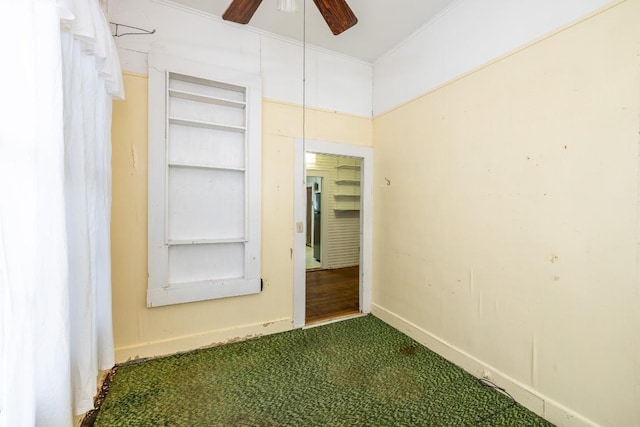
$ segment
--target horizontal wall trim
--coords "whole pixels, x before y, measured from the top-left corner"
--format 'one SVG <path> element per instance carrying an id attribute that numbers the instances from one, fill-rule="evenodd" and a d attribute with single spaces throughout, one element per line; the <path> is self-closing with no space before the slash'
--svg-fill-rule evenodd
<path id="1" fill-rule="evenodd" d="M 308 111 L 310 110 L 325 113 L 335 114 L 346 117 L 351 117 L 359 119 L 365 119 L 371 121 L 372 117 L 371 116 L 361 115 L 353 113 L 339 111 L 330 109 L 326 109 L 318 107 L 307 105 L 303 107 Z M 263 102 L 267 102 L 289 106 L 298 108 L 302 108 L 304 105 L 285 101 L 278 100 L 273 98 L 262 97 Z"/>
<path id="2" fill-rule="evenodd" d="M 537 38 L 526 44 L 518 48 L 497 57 L 462 74 L 436 86 L 421 94 L 411 98 L 380 113 L 373 115 L 373 120 L 377 119 L 422 99 L 450 85 L 490 66 L 505 60 L 512 56 L 570 29 L 626 2 L 630 0 L 614 0 L 613 2 L 602 7 L 547 34 Z M 397 50 L 400 46 L 416 36 L 416 33 L 396 46 L 393 50 Z M 445 11 L 447 12 L 457 5 L 457 2 Z M 439 20 L 446 13 L 438 15 Z M 432 20 L 429 25 L 437 20 Z"/>
<path id="3" fill-rule="evenodd" d="M 125 75 L 139 78 L 143 78 L 148 79 L 148 74 L 138 73 L 140 72 L 129 71 L 123 70 L 121 75 Z"/>
<path id="4" fill-rule="evenodd" d="M 490 372 L 492 381 L 509 392 L 518 403 L 540 416 L 559 426 L 566 427 L 601 427 L 600 425 L 575 412 L 524 384 L 476 358 L 393 312 L 373 302 L 372 307 L 372 314 L 391 326 L 399 330 L 441 356 L 460 367 L 472 375 L 479 378 L 486 372 Z"/>
<path id="5" fill-rule="evenodd" d="M 116 347 L 115 352 L 116 364 L 135 359 L 162 356 L 234 342 L 241 341 L 262 336 L 293 330 L 292 317 L 287 317 L 223 329 L 212 330 L 201 333 L 177 337 L 165 340 L 150 341 L 145 343 L 130 346 Z"/>
<path id="6" fill-rule="evenodd" d="M 372 120 L 371 116 L 360 115 L 352 113 L 344 112 L 316 107 L 310 106 L 305 106 L 304 108 L 308 111 L 316 111 L 322 113 L 336 114 L 345 117 L 350 117 L 359 119 Z M 304 105 L 279 100 L 270 98 L 262 98 L 262 101 L 265 102 L 298 108 L 303 108 Z M 141 73 L 132 71 L 123 70 L 122 73 L 124 75 L 130 76 L 138 78 L 143 78 L 148 79 L 148 74 Z"/>

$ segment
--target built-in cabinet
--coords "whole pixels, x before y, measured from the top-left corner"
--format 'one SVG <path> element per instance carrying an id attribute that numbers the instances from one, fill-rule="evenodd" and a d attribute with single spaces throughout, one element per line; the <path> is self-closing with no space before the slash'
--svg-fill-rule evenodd
<path id="1" fill-rule="evenodd" d="M 360 211 L 361 179 L 360 159 L 342 158 L 338 158 L 336 167 L 337 173 L 336 186 L 336 190 L 334 194 L 335 201 L 334 210 L 339 212 L 342 211 Z"/>
<path id="2" fill-rule="evenodd" d="M 249 294 L 260 292 L 260 160 L 260 93 L 259 76 L 243 75 L 216 67 L 209 67 L 176 58 L 153 54 L 150 59 L 149 102 L 149 280 L 147 303 L 149 307 Z"/>

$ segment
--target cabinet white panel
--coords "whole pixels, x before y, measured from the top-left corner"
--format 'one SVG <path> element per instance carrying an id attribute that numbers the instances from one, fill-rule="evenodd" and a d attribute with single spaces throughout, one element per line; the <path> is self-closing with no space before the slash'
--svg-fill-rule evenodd
<path id="1" fill-rule="evenodd" d="M 228 244 L 186 245 L 169 247 L 169 283 L 195 282 L 207 280 L 218 280 L 243 277 L 244 271 L 244 243 L 232 243 Z"/>
<path id="2" fill-rule="evenodd" d="M 221 123 L 226 125 L 241 126 L 245 126 L 245 116 L 244 109 L 232 106 L 206 102 L 197 101 L 174 96 L 170 96 L 169 101 L 169 116 L 175 118 L 198 121 L 213 123 Z"/>
<path id="3" fill-rule="evenodd" d="M 244 173 L 236 171 L 192 168 L 186 167 L 172 167 L 169 171 L 169 240 L 207 239 L 243 238 L 245 222 L 244 215 L 245 190 Z"/>
<path id="4" fill-rule="evenodd" d="M 243 102 L 245 101 L 245 91 L 243 87 L 224 84 L 194 77 L 171 73 L 169 83 L 169 89 L 209 96 L 215 98 L 225 99 Z"/>
<path id="5" fill-rule="evenodd" d="M 243 133 L 222 131 L 218 130 L 177 125 L 169 125 L 169 133 L 171 142 L 169 146 L 169 163 L 207 165 L 211 166 L 242 169 L 245 164 L 245 141 Z"/>

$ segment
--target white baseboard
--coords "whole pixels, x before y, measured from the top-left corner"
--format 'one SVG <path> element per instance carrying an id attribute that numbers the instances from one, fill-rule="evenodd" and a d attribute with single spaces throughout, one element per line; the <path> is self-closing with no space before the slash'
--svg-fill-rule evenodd
<path id="1" fill-rule="evenodd" d="M 226 343 L 234 342 L 271 334 L 287 331 L 293 329 L 292 318 L 289 317 L 261 323 L 250 324 L 232 328 L 216 330 L 211 330 L 204 333 L 178 337 L 165 340 L 152 341 L 131 346 L 121 347 L 115 349 L 115 354 L 116 362 L 120 363 L 134 359 L 163 356 Z"/>
<path id="2" fill-rule="evenodd" d="M 601 427 L 600 425 L 573 411 L 524 384 L 514 379 L 467 353 L 459 349 L 400 316 L 376 304 L 372 304 L 372 314 L 393 327 L 404 333 L 431 350 L 478 378 L 482 377 L 484 373 L 490 373 L 491 381 L 508 391 L 518 403 L 559 427 Z"/>

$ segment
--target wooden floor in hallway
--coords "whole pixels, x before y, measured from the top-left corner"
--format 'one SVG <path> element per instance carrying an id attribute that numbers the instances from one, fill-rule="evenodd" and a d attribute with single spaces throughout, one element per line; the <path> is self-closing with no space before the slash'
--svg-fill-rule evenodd
<path id="1" fill-rule="evenodd" d="M 336 317 L 359 313 L 359 266 L 327 270 L 311 270 L 306 272 L 306 323 L 312 323 Z"/>

